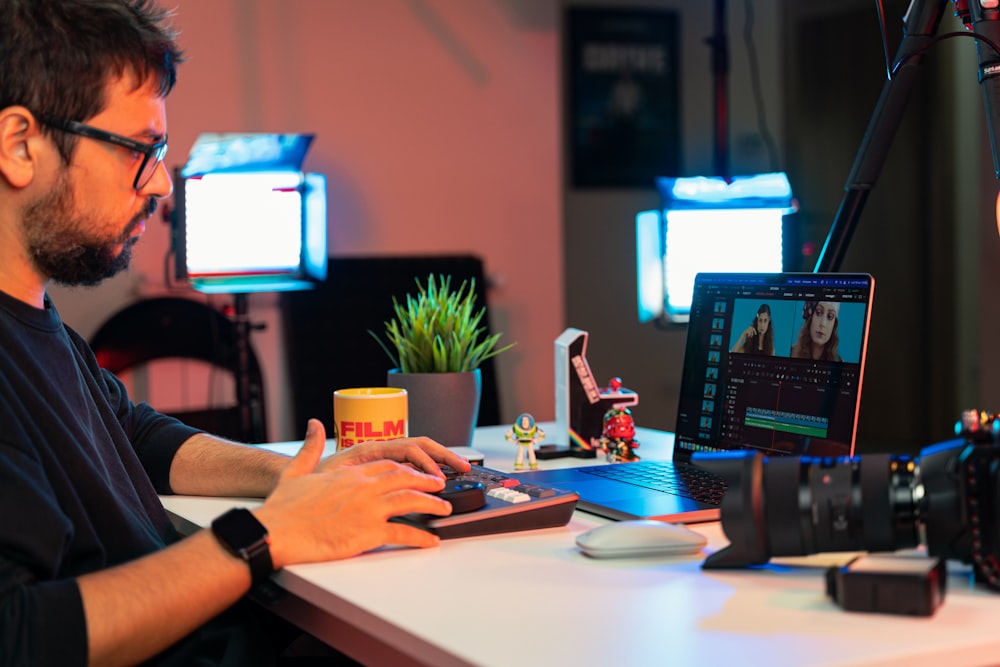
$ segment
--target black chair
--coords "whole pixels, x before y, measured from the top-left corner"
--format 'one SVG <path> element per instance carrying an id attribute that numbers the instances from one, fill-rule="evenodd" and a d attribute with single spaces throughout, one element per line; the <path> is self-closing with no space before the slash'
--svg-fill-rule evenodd
<path id="1" fill-rule="evenodd" d="M 237 399 L 243 392 L 247 397 L 245 401 L 229 405 L 205 405 L 168 413 L 190 425 L 233 440 L 250 443 L 267 442 L 263 380 L 259 361 L 247 336 L 250 328 L 245 328 L 241 339 L 240 325 L 207 304 L 183 298 L 164 297 L 138 301 L 117 312 L 100 327 L 89 342 L 101 366 L 114 373 L 135 369 L 155 360 L 168 359 L 182 359 L 195 360 L 209 364 L 233 379 Z M 246 354 L 241 363 L 241 348 Z M 239 382 L 246 383 L 241 392 Z"/>
<path id="2" fill-rule="evenodd" d="M 333 432 L 332 393 L 340 388 L 386 385 L 386 374 L 393 364 L 368 331 L 373 331 L 384 340 L 384 323 L 393 317 L 393 297 L 401 301 L 416 290 L 416 279 L 425 285 L 429 274 L 452 276 L 452 287 L 457 288 L 464 280 L 475 279 L 478 308 L 486 305 L 486 283 L 481 258 L 469 255 L 446 255 L 442 256 L 388 256 L 330 257 L 327 278 L 312 290 L 285 293 L 282 298 L 283 323 L 295 423 L 304 426 L 308 418 L 320 418 L 329 433 Z M 489 358 L 481 366 L 482 391 L 478 425 L 500 424 L 499 392 L 494 360 Z"/>

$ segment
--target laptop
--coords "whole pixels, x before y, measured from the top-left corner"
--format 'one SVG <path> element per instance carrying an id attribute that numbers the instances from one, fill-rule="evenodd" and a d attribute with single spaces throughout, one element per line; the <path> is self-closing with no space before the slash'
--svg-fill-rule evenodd
<path id="1" fill-rule="evenodd" d="M 519 473 L 521 480 L 577 491 L 579 509 L 613 519 L 653 518 L 678 524 L 717 520 L 725 483 L 690 463 L 693 453 L 756 450 L 768 456 L 800 455 L 821 456 L 853 455 L 867 347 L 874 281 L 868 274 L 784 273 L 780 274 L 700 273 L 695 278 L 671 461 L 638 461 Z M 705 478 L 706 494 L 696 491 L 701 484 L 693 478 Z M 654 478 L 662 474 L 672 479 L 662 483 Z"/>

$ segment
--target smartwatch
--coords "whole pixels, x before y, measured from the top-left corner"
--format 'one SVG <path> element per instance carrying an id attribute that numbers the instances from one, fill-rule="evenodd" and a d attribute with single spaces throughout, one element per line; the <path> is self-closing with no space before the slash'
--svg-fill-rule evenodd
<path id="1" fill-rule="evenodd" d="M 253 584 L 257 584 L 268 577 L 274 570 L 269 548 L 268 533 L 266 529 L 254 516 L 250 511 L 244 508 L 234 508 L 214 520 L 211 526 L 212 531 L 216 537 L 230 552 L 246 561 L 249 566 Z"/>

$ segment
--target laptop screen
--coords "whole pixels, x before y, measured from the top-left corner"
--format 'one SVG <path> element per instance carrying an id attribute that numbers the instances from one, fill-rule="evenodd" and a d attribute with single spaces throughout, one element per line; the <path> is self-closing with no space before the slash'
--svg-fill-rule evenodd
<path id="1" fill-rule="evenodd" d="M 695 278 L 676 428 L 675 459 L 686 460 L 695 452 L 755 448 L 767 454 L 849 455 L 853 454 L 874 279 L 865 274 L 701 274 Z"/>

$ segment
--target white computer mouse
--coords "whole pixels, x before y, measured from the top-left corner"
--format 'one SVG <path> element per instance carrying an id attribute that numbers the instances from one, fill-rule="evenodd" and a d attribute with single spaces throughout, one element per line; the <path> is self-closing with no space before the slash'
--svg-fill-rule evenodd
<path id="1" fill-rule="evenodd" d="M 626 520 L 599 526 L 577 536 L 576 543 L 586 555 L 597 558 L 615 558 L 660 555 L 676 555 L 696 553 L 707 544 L 707 539 L 702 535 L 682 525 L 672 524 L 654 520 Z"/>

